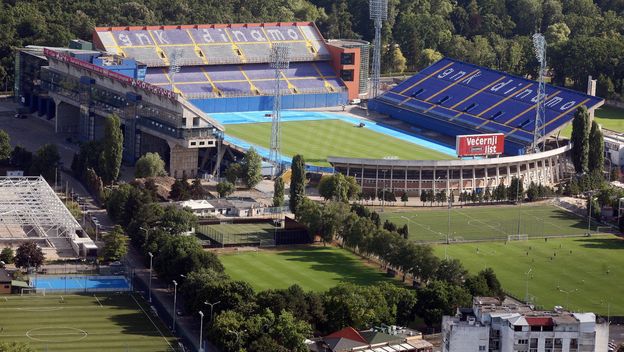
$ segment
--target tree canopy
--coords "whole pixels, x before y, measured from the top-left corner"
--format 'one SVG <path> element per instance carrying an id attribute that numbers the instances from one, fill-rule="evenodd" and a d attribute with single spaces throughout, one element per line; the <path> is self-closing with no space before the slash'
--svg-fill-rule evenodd
<path id="1" fill-rule="evenodd" d="M 167 174 L 165 170 L 165 163 L 162 159 L 158 153 L 152 153 L 148 152 L 139 158 L 136 163 L 135 172 L 135 177 L 139 178 L 148 177 L 162 176 L 166 176 Z"/>

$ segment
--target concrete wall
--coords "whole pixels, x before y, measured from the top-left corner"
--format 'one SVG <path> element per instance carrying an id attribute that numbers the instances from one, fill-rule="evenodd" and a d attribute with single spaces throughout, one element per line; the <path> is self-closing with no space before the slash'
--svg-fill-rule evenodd
<path id="1" fill-rule="evenodd" d="M 68 134 L 73 135 L 78 133 L 79 126 L 80 112 L 78 107 L 62 101 L 56 101 L 56 109 L 55 116 L 56 114 L 55 133 Z"/>
<path id="2" fill-rule="evenodd" d="M 197 170 L 199 151 L 198 149 L 193 149 L 185 148 L 177 144 L 169 143 L 170 151 L 169 174 L 174 177 L 179 178 L 185 175 L 189 178 L 194 178 L 197 174 Z"/>

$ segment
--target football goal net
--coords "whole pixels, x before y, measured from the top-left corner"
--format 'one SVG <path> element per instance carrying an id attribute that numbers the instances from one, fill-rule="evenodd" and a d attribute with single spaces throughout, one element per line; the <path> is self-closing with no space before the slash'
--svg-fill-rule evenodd
<path id="1" fill-rule="evenodd" d="M 596 233 L 600 234 L 601 233 L 613 233 L 614 231 L 612 227 L 608 226 L 598 226 L 596 229 Z"/>
<path id="2" fill-rule="evenodd" d="M 529 235 L 527 234 L 517 234 L 513 235 L 508 235 L 507 238 L 508 241 L 524 241 L 529 239 Z"/>
<path id="3" fill-rule="evenodd" d="M 46 294 L 45 288 L 37 288 L 31 287 L 33 288 L 21 288 L 20 291 L 20 296 L 29 295 L 38 295 L 45 296 Z"/>

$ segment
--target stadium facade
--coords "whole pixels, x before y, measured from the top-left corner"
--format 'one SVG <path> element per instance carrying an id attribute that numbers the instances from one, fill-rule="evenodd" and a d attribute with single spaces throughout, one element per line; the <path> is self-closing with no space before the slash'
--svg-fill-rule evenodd
<path id="1" fill-rule="evenodd" d="M 488 157 L 440 161 L 376 159 L 329 157 L 328 161 L 339 172 L 356 177 L 364 193 L 377 195 L 383 190 L 399 194 L 418 195 L 424 190 L 446 190 L 447 194 L 468 191 L 480 192 L 487 188 L 493 189 L 501 183 L 509 185 L 513 177 L 519 178 L 526 187 L 532 182 L 552 186 L 567 177 L 571 170 L 568 156 L 571 146 L 553 137 L 572 120 L 577 107 L 584 106 L 592 112 L 605 103 L 603 99 L 560 87 L 546 85 L 546 113 L 544 141 L 547 149 L 537 153 L 526 153 L 532 150 L 538 82 L 482 67 L 447 58 L 443 58 L 368 103 L 368 109 L 404 122 L 412 128 L 435 132 L 441 138 L 453 140 L 459 135 L 503 133 L 505 140 L 505 156 Z"/>
<path id="2" fill-rule="evenodd" d="M 193 178 L 201 169 L 214 169 L 223 156 L 223 148 L 218 148 L 223 138 L 224 127 L 210 117 L 210 113 L 272 110 L 275 74 L 270 65 L 270 52 L 274 43 L 286 43 L 290 48 L 290 68 L 283 71 L 282 86 L 287 88 L 282 97 L 282 107 L 286 109 L 318 108 L 342 105 L 365 95 L 368 78 L 368 43 L 360 41 L 326 41 L 312 22 L 280 23 L 95 28 L 93 34 L 94 49 L 88 45 L 71 48 L 28 47 L 19 51 L 16 58 L 16 99 L 30 110 L 55 121 L 56 132 L 78 137 L 82 142 L 102 138 L 105 117 L 114 112 L 122 118 L 124 137 L 124 160 L 131 164 L 145 152 L 158 152 L 166 162 L 172 176 L 180 177 L 184 174 Z"/>

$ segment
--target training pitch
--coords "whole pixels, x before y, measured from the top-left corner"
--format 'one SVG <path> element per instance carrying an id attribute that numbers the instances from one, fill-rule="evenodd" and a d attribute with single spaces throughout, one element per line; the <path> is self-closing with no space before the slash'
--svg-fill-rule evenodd
<path id="1" fill-rule="evenodd" d="M 282 122 L 281 127 L 281 153 L 290 157 L 297 154 L 302 154 L 307 163 L 320 166 L 328 166 L 327 156 L 366 158 L 381 158 L 392 156 L 408 160 L 414 159 L 431 160 L 452 159 L 449 155 L 364 128 L 359 128 L 352 124 L 339 120 L 321 120 L 317 121 L 304 121 Z M 256 145 L 269 148 L 271 129 L 271 123 L 255 123 L 253 124 L 237 124 L 227 125 L 226 133 L 235 137 Z"/>
<path id="2" fill-rule="evenodd" d="M 498 206 L 473 206 L 465 207 L 455 204 L 450 211 L 450 234 L 449 230 L 449 211 L 445 209 L 436 209 L 426 208 L 405 212 L 399 212 L 387 211 L 380 214 L 382 222 L 387 219 L 399 226 L 409 225 L 409 239 L 418 242 L 445 242 L 448 232 L 450 242 L 474 240 L 506 240 L 509 235 L 523 234 L 531 237 L 584 235 L 587 231 L 587 220 L 554 205 L 541 205 L 526 204 L 515 206 L 504 205 Z M 596 231 L 596 227 L 592 225 L 592 231 Z"/>
<path id="3" fill-rule="evenodd" d="M 530 299 L 533 303 L 546 309 L 552 309 L 556 305 L 564 306 L 575 311 L 589 311 L 604 315 L 620 316 L 624 315 L 624 280 L 624 240 L 613 235 L 603 235 L 581 238 L 547 239 L 537 239 L 522 241 L 478 243 L 443 245 L 433 246 L 437 255 L 443 259 L 446 250 L 448 257 L 459 259 L 470 272 L 475 273 L 487 267 L 493 268 L 504 289 L 520 299 L 525 300 L 527 276 Z"/>
<path id="4" fill-rule="evenodd" d="M 16 295 L 0 296 L 0 342 L 26 342 L 39 351 L 61 352 L 78 351 L 173 351 L 174 341 L 158 318 L 150 313 L 149 306 L 138 297 L 128 294 L 88 294 L 83 295 L 36 295 L 22 296 Z"/>
<path id="5" fill-rule="evenodd" d="M 347 282 L 362 285 L 372 284 L 390 279 L 373 267 L 366 266 L 363 261 L 353 254 L 343 249 L 332 247 L 310 247 L 306 248 L 277 251 L 278 250 L 264 250 L 256 252 L 246 252 L 238 254 L 224 254 L 219 257 L 231 279 L 247 281 L 258 291 L 269 289 L 284 289 L 296 283 L 305 290 L 324 291 L 337 285 L 342 282 Z"/>
<path id="6" fill-rule="evenodd" d="M 604 128 L 615 131 L 620 132 L 624 132 L 624 110 L 608 106 L 604 106 L 595 111 L 595 120 Z M 572 128 L 572 124 L 570 124 L 562 130 L 561 135 L 568 138 L 571 136 Z"/>

